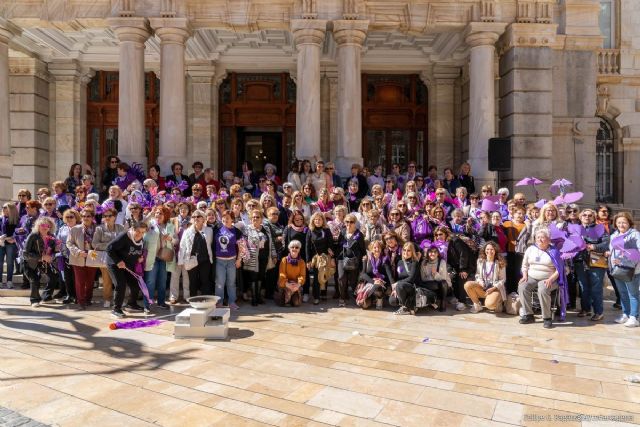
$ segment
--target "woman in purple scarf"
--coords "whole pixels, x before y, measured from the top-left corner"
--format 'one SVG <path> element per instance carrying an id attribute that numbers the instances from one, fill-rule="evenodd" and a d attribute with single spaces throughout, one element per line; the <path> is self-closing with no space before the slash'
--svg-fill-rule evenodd
<path id="1" fill-rule="evenodd" d="M 393 277 L 390 265 L 383 252 L 384 248 L 384 243 L 380 240 L 375 240 L 369 244 L 367 255 L 364 258 L 364 262 L 362 271 L 359 277 L 359 283 L 356 292 L 357 296 L 356 301 L 357 305 L 365 309 L 374 304 L 378 310 L 383 309 L 383 298 L 391 283 Z"/>

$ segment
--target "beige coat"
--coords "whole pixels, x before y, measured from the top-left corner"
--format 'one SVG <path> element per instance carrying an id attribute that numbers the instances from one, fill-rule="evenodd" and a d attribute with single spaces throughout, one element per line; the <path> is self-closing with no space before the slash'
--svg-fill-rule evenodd
<path id="1" fill-rule="evenodd" d="M 86 258 L 79 255 L 81 252 L 93 249 L 91 242 L 86 247 L 84 240 L 84 225 L 75 225 L 69 232 L 66 244 L 70 252 L 69 259 L 69 264 L 73 266 L 86 266 Z"/>

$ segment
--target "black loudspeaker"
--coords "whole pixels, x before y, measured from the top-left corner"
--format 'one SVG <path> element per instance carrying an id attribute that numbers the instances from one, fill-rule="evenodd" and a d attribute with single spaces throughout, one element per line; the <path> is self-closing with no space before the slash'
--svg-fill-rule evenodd
<path id="1" fill-rule="evenodd" d="M 490 138 L 488 145 L 488 167 L 489 171 L 511 171 L 511 138 Z"/>

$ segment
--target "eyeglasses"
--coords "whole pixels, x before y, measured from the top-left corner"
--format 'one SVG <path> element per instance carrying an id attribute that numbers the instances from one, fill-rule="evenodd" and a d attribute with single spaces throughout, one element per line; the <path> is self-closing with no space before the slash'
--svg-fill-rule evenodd
<path id="1" fill-rule="evenodd" d="M 204 219 L 204 216 L 198 215 L 190 217 L 193 219 Z"/>
<path id="2" fill-rule="evenodd" d="M 111 159 L 110 164 L 116 164 L 119 162 L 116 160 L 112 160 Z"/>
<path id="3" fill-rule="evenodd" d="M 93 215 L 87 214 L 85 215 L 80 216 L 83 218 L 93 218 Z"/>
<path id="4" fill-rule="evenodd" d="M 106 218 L 111 218 L 115 216 L 111 214 L 110 214 L 105 214 L 101 217 Z"/>
<path id="5" fill-rule="evenodd" d="M 334 170 L 334 168 L 332 167 L 327 167 L 324 169 L 329 170 Z"/>
<path id="6" fill-rule="evenodd" d="M 254 220 L 256 220 L 263 219 L 259 216 L 252 216 L 253 221 Z"/>
<path id="7" fill-rule="evenodd" d="M 575 209 L 567 209 L 566 212 L 568 214 L 576 213 L 579 211 Z"/>

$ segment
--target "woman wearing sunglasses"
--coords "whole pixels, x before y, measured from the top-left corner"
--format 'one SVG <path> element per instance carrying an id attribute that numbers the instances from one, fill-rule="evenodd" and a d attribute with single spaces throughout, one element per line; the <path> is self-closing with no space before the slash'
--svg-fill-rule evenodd
<path id="1" fill-rule="evenodd" d="M 306 280 L 306 266 L 304 261 L 300 256 L 302 246 L 301 242 L 297 240 L 292 240 L 288 246 L 288 255 L 281 259 L 279 266 L 278 290 L 275 297 L 276 303 L 282 307 L 290 303 L 292 307 L 298 307 L 301 303 L 301 299 L 302 287 Z"/>
<path id="2" fill-rule="evenodd" d="M 84 309 L 91 304 L 91 300 L 93 291 L 93 284 L 97 269 L 86 265 L 86 261 L 90 250 L 93 250 L 93 240 L 96 227 L 94 221 L 94 215 L 93 211 L 86 209 L 81 212 L 81 223 L 71 229 L 66 244 L 70 253 L 69 258 L 69 262 L 73 269 L 76 292 L 77 303 L 80 305 L 80 309 Z"/>
<path id="3" fill-rule="evenodd" d="M 109 244 L 121 233 L 125 231 L 124 226 L 116 223 L 116 218 L 117 212 L 115 208 L 107 208 L 102 215 L 102 224 L 98 225 L 94 234 L 93 241 L 93 246 L 96 251 L 106 251 Z M 100 270 L 103 281 L 103 297 L 104 301 L 103 305 L 105 308 L 109 308 L 112 301 L 113 291 L 113 282 L 106 266 L 100 269 Z"/>
<path id="4" fill-rule="evenodd" d="M 366 250 L 364 236 L 357 228 L 357 222 L 355 214 L 348 214 L 344 219 L 345 228 L 341 233 L 337 245 L 338 270 L 339 282 L 339 307 L 345 307 L 349 299 L 348 290 L 350 286 L 354 292 L 356 288 L 362 260 L 366 254 Z"/>

